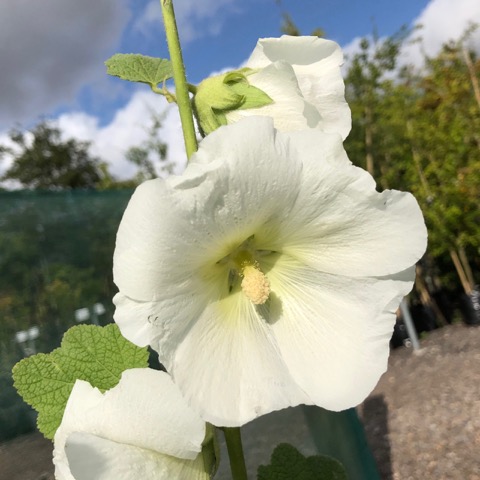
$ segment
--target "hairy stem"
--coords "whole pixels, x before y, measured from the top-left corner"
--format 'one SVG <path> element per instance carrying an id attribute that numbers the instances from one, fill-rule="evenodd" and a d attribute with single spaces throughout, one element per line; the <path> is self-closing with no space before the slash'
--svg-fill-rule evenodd
<path id="1" fill-rule="evenodd" d="M 189 89 L 186 78 L 185 70 L 175 17 L 172 0 L 160 0 L 167 40 L 168 47 L 170 54 L 170 59 L 172 63 L 173 75 L 176 90 L 175 95 L 177 103 L 179 109 L 187 156 L 189 158 L 198 148 L 193 119 L 192 109 L 189 94 Z"/>

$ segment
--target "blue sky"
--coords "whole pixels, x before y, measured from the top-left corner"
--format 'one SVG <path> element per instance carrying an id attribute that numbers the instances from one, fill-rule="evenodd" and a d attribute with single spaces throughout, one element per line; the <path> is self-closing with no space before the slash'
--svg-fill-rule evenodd
<path id="1" fill-rule="evenodd" d="M 193 81 L 197 81 L 208 75 L 211 71 L 232 64 L 237 65 L 248 57 L 258 38 L 276 36 L 280 35 L 280 28 L 282 11 L 289 12 L 304 34 L 308 34 L 315 28 L 321 26 L 326 31 L 329 38 L 341 44 L 347 44 L 355 37 L 369 34 L 372 30 L 373 21 L 377 24 L 380 36 L 392 33 L 404 23 L 409 24 L 427 4 L 429 0 L 315 0 L 283 1 L 280 7 L 273 0 L 246 0 L 242 2 L 225 2 L 225 7 L 218 10 L 214 18 L 207 18 L 197 22 L 193 39 L 191 31 L 187 32 L 184 50 L 186 64 Z M 143 34 L 136 29 L 125 30 L 120 47 L 122 51 L 129 51 L 135 48 L 151 55 L 167 56 L 168 52 L 165 45 L 159 22 L 150 22 L 147 34 Z M 149 2 L 136 2 L 135 12 L 137 18 L 142 15 L 142 7 Z M 210 32 L 209 27 L 214 22 L 219 30 L 216 34 Z M 185 22 L 180 20 L 180 35 Z"/>
<path id="2" fill-rule="evenodd" d="M 164 99 L 151 93 L 146 86 L 130 84 L 106 75 L 103 62 L 115 52 L 141 53 L 153 56 L 168 57 L 161 21 L 159 0 L 42 0 L 38 2 L 23 0 L 1 0 L 0 5 L 0 59 L 2 63 L 0 117 L 0 142 L 5 142 L 7 130 L 16 124 L 31 128 L 42 115 L 56 120 L 66 135 L 92 142 L 92 153 L 109 162 L 114 173 L 123 178 L 135 173 L 124 159 L 125 151 L 145 138 L 151 111 L 162 111 L 167 108 Z M 393 34 L 403 25 L 424 24 L 424 49 L 432 55 L 447 39 L 459 37 L 469 20 L 480 22 L 480 0 L 282 0 L 281 6 L 274 0 L 174 0 L 189 81 L 197 83 L 213 72 L 229 67 L 235 68 L 247 59 L 259 37 L 279 36 L 282 12 L 289 12 L 303 33 L 307 34 L 317 27 L 324 28 L 328 38 L 337 41 L 348 54 L 354 52 L 359 38 L 371 34 L 375 27 L 380 37 Z M 163 134 L 170 147 L 170 157 L 183 158 L 181 136 L 176 111 L 169 109 Z M 418 63 L 420 54 L 412 50 L 408 52 L 410 60 Z M 473 39 L 473 46 L 480 47 L 480 34 Z M 0 171 L 6 168 L 8 161 L 0 165 Z"/>
<path id="3" fill-rule="evenodd" d="M 427 4 L 429 0 L 317 0 L 283 1 L 280 6 L 273 0 L 248 0 L 237 2 L 226 0 L 220 8 L 215 9 L 213 17 L 208 15 L 208 1 L 203 15 L 192 9 L 186 19 L 179 8 L 179 29 L 183 40 L 184 58 L 189 79 L 193 83 L 197 83 L 210 74 L 229 66 L 235 67 L 247 59 L 259 38 L 279 36 L 283 12 L 289 12 L 303 33 L 308 34 L 319 26 L 326 31 L 328 38 L 345 46 L 355 38 L 370 34 L 375 27 L 381 37 L 395 32 L 404 24 L 409 25 Z M 161 23 L 159 2 L 142 1 L 131 2 L 132 17 L 121 34 L 116 52 L 137 53 L 168 58 L 168 52 Z M 103 111 L 93 89 L 88 87 L 83 89 L 79 98 L 82 106 L 100 117 L 103 123 L 110 120 L 115 110 Z M 151 12 L 153 6 L 157 14 L 149 21 L 143 21 L 147 7 Z M 113 108 L 127 98 L 119 95 L 109 107 Z"/>

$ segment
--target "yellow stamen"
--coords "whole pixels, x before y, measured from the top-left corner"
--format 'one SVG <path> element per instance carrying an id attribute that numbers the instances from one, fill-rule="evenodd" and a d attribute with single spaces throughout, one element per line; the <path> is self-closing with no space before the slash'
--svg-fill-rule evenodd
<path id="1" fill-rule="evenodd" d="M 242 273 L 243 279 L 241 283 L 241 286 L 244 293 L 251 302 L 256 305 L 263 304 L 267 301 L 270 293 L 270 284 L 267 278 L 260 269 L 252 265 L 246 265 L 243 269 Z"/>

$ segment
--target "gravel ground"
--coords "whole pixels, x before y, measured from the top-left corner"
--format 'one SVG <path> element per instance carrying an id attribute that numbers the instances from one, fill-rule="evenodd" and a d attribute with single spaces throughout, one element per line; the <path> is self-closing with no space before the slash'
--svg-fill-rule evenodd
<path id="1" fill-rule="evenodd" d="M 390 357 L 389 369 L 370 396 L 359 409 L 362 416 L 370 445 L 376 457 L 382 480 L 480 480 L 480 327 L 468 327 L 461 325 L 453 325 L 430 333 L 421 343 L 421 348 L 417 354 L 406 348 L 396 349 Z"/>
<path id="2" fill-rule="evenodd" d="M 404 347 L 394 350 L 391 356 L 388 370 L 370 396 L 357 410 L 363 420 L 368 441 L 375 457 L 382 480 L 480 480 L 480 328 L 455 325 L 431 332 L 421 343 L 422 348 L 417 354 Z M 257 465 L 268 462 L 273 444 L 283 441 L 291 442 L 305 455 L 315 454 L 315 446 L 309 435 L 302 406 L 267 415 L 243 427 L 244 443 L 250 476 L 253 480 Z M 53 480 L 51 460 L 51 443 L 35 432 L 0 445 L 0 480 Z M 216 479 L 229 480 L 228 463 L 225 457 Z"/>

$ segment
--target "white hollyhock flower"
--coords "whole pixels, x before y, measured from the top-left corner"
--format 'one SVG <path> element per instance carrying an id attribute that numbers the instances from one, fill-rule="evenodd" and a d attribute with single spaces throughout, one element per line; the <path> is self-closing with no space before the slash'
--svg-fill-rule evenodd
<path id="1" fill-rule="evenodd" d="M 288 134 L 275 131 L 270 118 L 254 117 L 220 128 L 205 138 L 182 176 L 149 181 L 137 188 L 127 208 L 118 231 L 114 262 L 114 279 L 120 291 L 114 299 L 116 307 L 115 319 L 125 337 L 138 345 L 151 345 L 190 404 L 208 421 L 216 425 L 237 426 L 270 411 L 302 403 L 319 405 L 332 410 L 341 410 L 360 403 L 373 388 L 386 367 L 396 308 L 414 284 L 414 265 L 426 248 L 426 228 L 416 200 L 409 194 L 396 191 L 376 192 L 373 178 L 348 160 L 340 137 L 312 129 Z"/>
<path id="2" fill-rule="evenodd" d="M 343 62 L 343 56 L 339 45 L 332 41 L 310 36 L 297 37 L 284 35 L 280 38 L 267 38 L 259 40 L 245 67 L 258 70 L 247 77 L 249 83 L 263 91 L 274 101 L 270 104 L 259 108 L 233 110 L 225 115 L 229 124 L 247 116 L 260 115 L 273 117 L 276 128 L 282 131 L 294 131 L 309 128 L 318 128 L 327 132 L 338 133 L 345 139 L 351 129 L 351 115 L 349 107 L 344 98 L 344 84 L 340 68 Z"/>
<path id="3" fill-rule="evenodd" d="M 67 403 L 62 422 L 55 435 L 54 450 L 55 476 L 57 480 L 169 480 L 176 478 L 195 480 L 206 480 L 211 478 L 205 471 L 203 457 L 200 453 L 205 434 L 205 423 L 188 406 L 178 389 L 166 373 L 147 369 L 132 369 L 124 372 L 118 385 L 104 394 L 86 382 L 77 380 Z"/>

